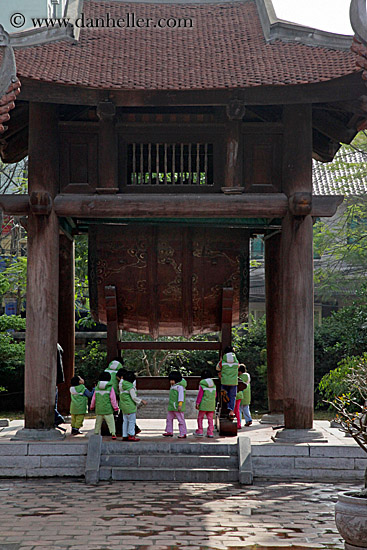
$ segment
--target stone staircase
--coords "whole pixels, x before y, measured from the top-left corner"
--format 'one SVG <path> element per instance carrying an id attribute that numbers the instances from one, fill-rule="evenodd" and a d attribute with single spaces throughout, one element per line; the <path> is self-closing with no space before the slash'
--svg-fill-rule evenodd
<path id="1" fill-rule="evenodd" d="M 211 442 L 144 442 L 134 443 L 115 441 L 103 442 L 101 436 L 91 436 L 89 443 L 86 471 L 85 475 L 87 483 L 94 484 L 100 480 L 133 481 L 211 482 L 231 482 L 252 483 L 251 448 L 248 438 L 240 438 L 237 444 L 227 444 Z"/>

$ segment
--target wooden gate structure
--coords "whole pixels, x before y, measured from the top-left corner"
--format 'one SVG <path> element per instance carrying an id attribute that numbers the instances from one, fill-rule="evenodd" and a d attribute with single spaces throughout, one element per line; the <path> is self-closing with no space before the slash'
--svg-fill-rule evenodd
<path id="1" fill-rule="evenodd" d="M 265 236 L 266 296 L 269 406 L 271 412 L 284 411 L 286 429 L 310 429 L 313 424 L 313 267 L 312 228 L 314 218 L 333 215 L 342 197 L 312 195 L 311 158 L 331 162 L 342 141 L 349 144 L 358 130 L 366 127 L 366 90 L 347 38 L 279 21 L 265 0 L 213 3 L 167 4 L 85 0 L 83 9 L 85 25 L 76 44 L 57 43 L 16 51 L 16 58 L 22 89 L 0 143 L 2 161 L 15 162 L 29 154 L 29 195 L 0 197 L 0 205 L 7 214 L 27 216 L 28 270 L 25 393 L 25 427 L 29 430 L 52 429 L 56 365 L 56 342 L 63 346 L 67 381 L 72 375 L 74 363 L 74 234 L 89 233 L 90 250 L 91 304 L 96 317 L 106 322 L 110 316 L 109 345 L 116 346 L 115 333 L 118 327 L 151 334 L 194 334 L 220 328 L 223 287 L 234 289 L 234 322 L 245 318 L 248 302 L 248 243 L 251 235 Z M 165 26 L 147 26 L 147 20 L 167 22 Z M 193 24 L 178 24 L 185 18 Z M 117 309 L 108 308 L 117 299 Z"/>

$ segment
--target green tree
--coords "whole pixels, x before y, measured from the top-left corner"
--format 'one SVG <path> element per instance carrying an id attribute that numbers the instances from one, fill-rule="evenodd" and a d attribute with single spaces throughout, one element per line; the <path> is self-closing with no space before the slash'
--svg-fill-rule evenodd
<path id="1" fill-rule="evenodd" d="M 318 220 L 314 227 L 314 249 L 316 254 L 321 260 L 315 270 L 315 283 L 318 293 L 326 299 L 331 299 L 335 293 L 340 293 L 340 290 L 352 292 L 364 282 L 367 272 L 367 187 L 365 183 L 367 179 L 367 135 L 361 131 L 350 146 L 344 146 L 333 162 L 325 168 L 333 177 L 335 190 L 346 197 L 341 207 L 342 214 L 336 216 L 331 220 Z M 356 155 L 350 156 L 351 152 L 358 153 L 359 162 L 355 162 Z M 352 192 L 357 186 L 356 181 L 359 185 L 359 190 Z"/>

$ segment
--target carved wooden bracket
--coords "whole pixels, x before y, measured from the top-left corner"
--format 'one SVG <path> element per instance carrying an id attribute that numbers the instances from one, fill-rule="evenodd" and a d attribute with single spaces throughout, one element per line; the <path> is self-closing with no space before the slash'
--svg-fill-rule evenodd
<path id="1" fill-rule="evenodd" d="M 31 213 L 38 215 L 43 215 L 47 216 L 51 213 L 53 205 L 53 201 L 51 196 L 48 192 L 42 191 L 35 191 L 31 193 L 29 200 L 30 208 Z"/>
<path id="2" fill-rule="evenodd" d="M 312 193 L 306 192 L 297 192 L 290 196 L 288 201 L 289 205 L 289 209 L 291 213 L 295 216 L 306 216 L 310 214 L 312 209 Z"/>
<path id="3" fill-rule="evenodd" d="M 115 104 L 111 101 L 107 100 L 108 101 L 102 101 L 98 103 L 96 112 L 99 119 L 102 120 L 106 120 L 113 119 L 116 113 L 116 108 Z"/>
<path id="4" fill-rule="evenodd" d="M 246 108 L 245 104 L 242 100 L 238 99 L 233 99 L 228 103 L 226 107 L 226 111 L 227 117 L 231 120 L 242 120 L 242 119 L 245 114 Z"/>

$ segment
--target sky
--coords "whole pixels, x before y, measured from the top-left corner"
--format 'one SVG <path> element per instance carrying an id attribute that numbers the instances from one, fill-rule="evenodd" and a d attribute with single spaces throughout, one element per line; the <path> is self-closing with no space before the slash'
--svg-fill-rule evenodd
<path id="1" fill-rule="evenodd" d="M 315 28 L 322 29 L 331 32 L 342 34 L 354 34 L 350 25 L 349 18 L 349 14 L 350 0 L 272 0 L 275 11 L 278 18 L 283 19 Z M 0 21 L 8 32 L 16 32 L 31 27 L 30 17 L 46 17 L 47 5 L 52 0 L 11 0 L 9 3 L 4 0 L 0 0 L 1 5 Z M 22 26 L 19 16 L 15 20 L 15 25 L 11 26 L 9 21 L 13 14 L 24 14 L 26 23 Z"/>
<path id="2" fill-rule="evenodd" d="M 307 26 L 340 34 L 354 34 L 350 24 L 349 15 L 350 0 L 272 0 L 275 11 L 278 18 L 298 23 Z"/>

